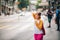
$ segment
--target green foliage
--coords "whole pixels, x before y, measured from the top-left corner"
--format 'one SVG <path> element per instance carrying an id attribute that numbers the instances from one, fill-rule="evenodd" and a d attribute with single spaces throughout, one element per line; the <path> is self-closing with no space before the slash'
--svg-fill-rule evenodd
<path id="1" fill-rule="evenodd" d="M 20 9 L 25 8 L 27 8 L 27 7 L 29 4 L 29 0 L 19 0 L 17 1 L 21 3 L 18 5 L 19 10 Z"/>
<path id="2" fill-rule="evenodd" d="M 37 8 L 41 7 L 38 5 L 40 4 L 42 0 L 37 0 L 37 3 L 36 8 Z"/>
<path id="3" fill-rule="evenodd" d="M 37 2 L 38 4 L 41 3 L 41 0 L 38 0 Z"/>

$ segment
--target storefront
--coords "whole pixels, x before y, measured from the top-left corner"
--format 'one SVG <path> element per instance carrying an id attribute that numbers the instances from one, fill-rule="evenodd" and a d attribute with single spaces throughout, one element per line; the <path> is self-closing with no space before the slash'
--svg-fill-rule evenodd
<path id="1" fill-rule="evenodd" d="M 48 0 L 48 2 L 50 6 L 51 9 L 51 7 L 56 8 L 58 6 L 60 6 L 60 0 Z"/>
<path id="2" fill-rule="evenodd" d="M 0 9 L 1 7 L 0 11 L 1 9 L 1 14 L 8 15 L 13 14 L 12 10 L 13 11 L 14 10 L 14 6 L 15 0 L 0 0 Z M 10 14 L 10 12 L 11 12 L 11 13 Z"/>
<path id="3" fill-rule="evenodd" d="M 43 2 L 38 5 L 43 8 L 48 8 L 49 5 L 48 2 Z"/>

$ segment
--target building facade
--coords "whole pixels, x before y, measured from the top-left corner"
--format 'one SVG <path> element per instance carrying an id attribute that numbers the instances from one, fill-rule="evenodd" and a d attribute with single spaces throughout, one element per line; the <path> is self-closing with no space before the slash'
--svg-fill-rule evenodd
<path id="1" fill-rule="evenodd" d="M 57 8 L 55 7 L 60 6 L 60 0 L 48 0 L 48 2 L 50 6 L 50 7 Z"/>

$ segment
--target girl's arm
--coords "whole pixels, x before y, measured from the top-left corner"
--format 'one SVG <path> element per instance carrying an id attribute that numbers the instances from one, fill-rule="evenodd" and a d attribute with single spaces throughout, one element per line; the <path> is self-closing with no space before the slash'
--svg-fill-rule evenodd
<path id="1" fill-rule="evenodd" d="M 35 20 L 35 15 L 37 14 L 33 13 L 32 14 L 32 15 Z"/>

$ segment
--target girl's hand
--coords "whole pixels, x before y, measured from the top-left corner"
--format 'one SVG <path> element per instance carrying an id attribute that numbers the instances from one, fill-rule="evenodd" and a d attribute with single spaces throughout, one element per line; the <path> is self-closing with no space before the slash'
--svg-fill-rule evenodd
<path id="1" fill-rule="evenodd" d="M 32 13 L 33 18 L 35 19 L 35 13 Z"/>

